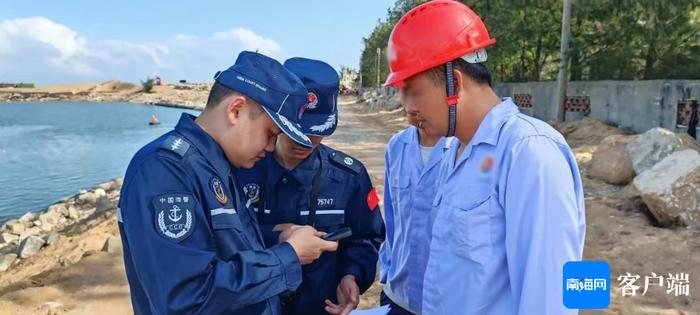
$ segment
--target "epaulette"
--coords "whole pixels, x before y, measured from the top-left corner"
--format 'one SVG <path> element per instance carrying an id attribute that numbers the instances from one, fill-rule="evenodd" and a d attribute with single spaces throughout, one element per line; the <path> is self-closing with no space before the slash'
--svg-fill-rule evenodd
<path id="1" fill-rule="evenodd" d="M 177 154 L 181 157 L 184 157 L 190 147 L 189 143 L 179 136 L 171 135 L 161 144 L 160 148 L 171 151 Z"/>
<path id="2" fill-rule="evenodd" d="M 360 162 L 353 158 L 339 151 L 337 151 L 331 154 L 331 161 L 342 168 L 350 171 L 355 174 L 359 174 L 363 167 Z"/>

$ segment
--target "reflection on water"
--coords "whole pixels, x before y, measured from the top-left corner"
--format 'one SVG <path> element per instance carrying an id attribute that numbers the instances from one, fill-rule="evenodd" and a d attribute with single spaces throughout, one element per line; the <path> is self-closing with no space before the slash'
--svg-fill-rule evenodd
<path id="1" fill-rule="evenodd" d="M 12 103 L 0 104 L 0 222 L 27 212 L 41 210 L 63 197 L 72 195 L 82 188 L 89 188 L 97 184 L 123 175 L 130 159 L 140 147 L 173 128 L 183 111 L 197 115 L 196 111 L 121 103 L 100 103 L 79 102 L 75 103 Z M 156 126 L 149 126 L 150 116 L 156 114 L 161 124 Z"/>

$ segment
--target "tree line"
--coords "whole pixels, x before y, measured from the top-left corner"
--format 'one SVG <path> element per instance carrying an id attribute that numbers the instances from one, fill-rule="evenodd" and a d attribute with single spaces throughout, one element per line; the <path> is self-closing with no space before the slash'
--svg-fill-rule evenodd
<path id="1" fill-rule="evenodd" d="M 696 0 L 574 0 L 572 6 L 569 79 L 575 81 L 594 80 L 700 79 L 700 3 Z M 556 80 L 560 58 L 560 42 L 563 0 L 461 0 L 482 17 L 497 43 L 488 49 L 489 59 L 487 64 L 497 82 L 516 82 Z M 363 39 L 364 49 L 361 55 L 360 68 L 362 87 L 377 87 L 377 72 L 381 83 L 385 80 L 389 70 L 386 57 L 386 47 L 392 28 L 402 15 L 426 0 L 398 0 L 388 9 L 386 18 L 379 20 L 370 35 Z M 377 48 L 382 50 L 377 56 Z"/>

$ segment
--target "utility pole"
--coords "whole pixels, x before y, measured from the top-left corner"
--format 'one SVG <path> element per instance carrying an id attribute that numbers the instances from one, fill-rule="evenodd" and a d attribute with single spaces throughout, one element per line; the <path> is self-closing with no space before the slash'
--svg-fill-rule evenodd
<path id="1" fill-rule="evenodd" d="M 558 111 L 557 116 L 557 120 L 561 122 L 565 121 L 565 115 L 566 111 L 565 106 L 565 101 L 567 90 L 567 69 L 569 61 L 569 51 L 570 36 L 571 8 L 571 0 L 563 0 L 563 11 L 560 50 L 561 58 L 559 67 L 559 71 L 557 79 L 557 90 L 556 99 Z"/>
<path id="2" fill-rule="evenodd" d="M 363 87 L 362 82 L 362 70 L 360 70 L 359 83 L 359 88 L 362 88 Z"/>
<path id="3" fill-rule="evenodd" d="M 381 88 L 380 73 L 380 69 L 381 51 L 381 47 L 377 47 L 377 84 L 377 88 Z"/>

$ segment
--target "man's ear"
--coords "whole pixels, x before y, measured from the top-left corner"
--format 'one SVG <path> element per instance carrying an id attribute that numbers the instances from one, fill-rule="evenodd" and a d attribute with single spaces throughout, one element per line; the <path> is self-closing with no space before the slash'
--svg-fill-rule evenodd
<path id="1" fill-rule="evenodd" d="M 467 79 L 464 74 L 456 69 L 453 69 L 454 82 L 455 86 L 455 93 L 458 97 L 465 88 L 464 84 L 468 82 L 465 82 L 466 78 Z"/>
<path id="2" fill-rule="evenodd" d="M 235 125 L 238 121 L 240 119 L 243 108 L 247 105 L 247 101 L 245 97 L 240 95 L 235 95 L 228 98 L 225 102 L 225 114 L 228 120 L 231 125 Z"/>

